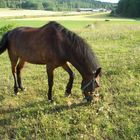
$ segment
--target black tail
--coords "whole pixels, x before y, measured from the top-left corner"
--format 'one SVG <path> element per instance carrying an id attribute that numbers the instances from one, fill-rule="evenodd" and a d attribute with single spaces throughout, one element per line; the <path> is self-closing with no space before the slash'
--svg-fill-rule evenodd
<path id="1" fill-rule="evenodd" d="M 2 54 L 5 50 L 6 52 L 6 50 L 8 46 L 8 33 L 10 32 L 8 32 L 4 34 L 0 42 L 0 54 Z"/>

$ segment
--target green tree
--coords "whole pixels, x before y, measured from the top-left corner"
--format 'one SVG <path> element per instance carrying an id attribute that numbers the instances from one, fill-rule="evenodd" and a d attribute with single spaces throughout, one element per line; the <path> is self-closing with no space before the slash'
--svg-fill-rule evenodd
<path id="1" fill-rule="evenodd" d="M 78 8 L 102 8 L 100 7 L 110 9 L 113 7 L 113 4 L 108 3 L 104 3 L 94 0 L 0 0 L 0 7 L 18 8 L 29 9 L 38 9 L 53 10 L 57 10 L 61 11 L 64 10 L 76 10 Z"/>
<path id="2" fill-rule="evenodd" d="M 7 6 L 6 2 L 4 1 L 6 0 L 0 0 L 0 8 L 6 8 Z"/>
<path id="3" fill-rule="evenodd" d="M 122 16 L 131 17 L 140 17 L 140 0 L 120 0 L 117 7 L 116 12 L 118 14 Z"/>

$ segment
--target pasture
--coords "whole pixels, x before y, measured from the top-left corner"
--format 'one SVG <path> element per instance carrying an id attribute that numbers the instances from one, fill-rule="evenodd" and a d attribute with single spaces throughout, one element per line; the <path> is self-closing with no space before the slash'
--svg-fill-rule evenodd
<path id="1" fill-rule="evenodd" d="M 85 104 L 81 104 L 82 98 L 82 93 L 80 89 L 81 77 L 75 68 L 71 66 L 75 74 L 75 79 L 72 91 L 72 96 L 68 98 L 64 97 L 65 86 L 68 80 L 68 74 L 61 68 L 55 69 L 53 93 L 55 103 L 52 104 L 47 101 L 47 76 L 45 66 L 38 65 L 27 64 L 22 72 L 23 82 L 28 91 L 22 92 L 17 96 L 14 95 L 13 90 L 13 80 L 9 58 L 6 52 L 0 56 L 0 139 L 4 140 L 8 139 L 29 140 L 35 139 L 36 140 L 64 140 L 77 140 L 81 139 L 86 140 L 140 140 L 140 61 L 140 22 L 133 19 L 119 19 L 111 18 L 106 15 L 100 15 L 88 14 L 88 15 L 57 17 L 56 20 L 85 39 L 90 45 L 97 56 L 103 69 L 101 81 L 101 87 L 99 91 L 100 95 L 100 99 L 98 103 Z M 14 26 L 32 26 L 39 27 L 48 22 L 53 17 L 42 17 L 44 18 L 26 19 L 6 19 L 0 21 L 0 27 L 10 24 Z M 105 21 L 108 17 L 110 21 Z"/>

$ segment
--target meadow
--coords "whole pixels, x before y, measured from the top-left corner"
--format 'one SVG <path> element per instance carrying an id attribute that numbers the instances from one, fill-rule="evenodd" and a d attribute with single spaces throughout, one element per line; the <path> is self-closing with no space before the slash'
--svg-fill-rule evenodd
<path id="1" fill-rule="evenodd" d="M 0 139 L 5 140 L 11 139 L 24 140 L 33 140 L 31 139 L 40 140 L 77 140 L 81 139 L 86 140 L 140 140 L 140 63 L 140 21 L 132 19 L 122 19 L 108 17 L 108 15 L 100 16 L 87 14 L 89 15 L 73 16 L 66 16 L 62 18 L 57 17 L 56 20 L 85 39 L 90 45 L 93 50 L 96 54 L 103 69 L 101 81 L 101 86 L 99 91 L 100 95 L 100 99 L 98 103 L 85 104 L 81 104 L 83 97 L 80 89 L 81 77 L 75 68 L 71 66 L 75 74 L 75 79 L 72 91 L 72 96 L 67 99 L 64 95 L 65 87 L 68 80 L 68 75 L 61 67 L 55 70 L 53 93 L 55 103 L 49 103 L 47 99 L 47 76 L 45 66 L 37 65 L 27 64 L 22 72 L 23 85 L 28 89 L 24 92 L 20 92 L 18 96 L 15 96 L 13 92 L 13 80 L 10 63 L 7 52 L 0 56 Z M 42 17 L 44 18 L 26 19 L 4 19 L 0 21 L 0 28 L 6 25 L 12 24 L 14 26 L 30 26 L 39 27 L 48 22 L 53 17 Z M 105 21 L 106 18 L 109 18 L 109 21 Z M 69 101 L 72 103 L 69 107 Z"/>

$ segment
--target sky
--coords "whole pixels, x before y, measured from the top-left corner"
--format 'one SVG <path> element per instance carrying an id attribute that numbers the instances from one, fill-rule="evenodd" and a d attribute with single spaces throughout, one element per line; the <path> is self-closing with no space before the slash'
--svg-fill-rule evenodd
<path id="1" fill-rule="evenodd" d="M 100 1 L 105 2 L 118 3 L 119 0 L 97 0 Z"/>

